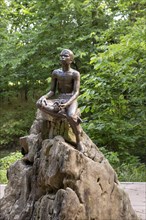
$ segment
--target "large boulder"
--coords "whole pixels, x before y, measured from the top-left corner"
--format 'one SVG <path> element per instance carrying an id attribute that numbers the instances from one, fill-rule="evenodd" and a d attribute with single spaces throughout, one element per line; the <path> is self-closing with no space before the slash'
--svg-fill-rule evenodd
<path id="1" fill-rule="evenodd" d="M 30 150 L 33 160 L 20 160 L 13 164 L 8 170 L 8 184 L 5 190 L 5 194 L 1 201 L 1 215 L 0 220 L 138 220 L 138 217 L 132 207 L 128 196 L 121 187 L 115 172 L 107 160 L 97 147 L 83 131 L 82 136 L 82 140 L 85 150 L 84 154 L 77 150 L 75 145 L 68 142 L 63 136 L 57 135 L 51 138 L 41 139 L 39 134 L 40 130 L 33 135 L 32 134 L 35 130 L 32 125 L 30 137 L 23 138 L 28 141 L 28 151 Z M 35 145 L 35 151 L 31 150 L 31 143 Z M 27 141 L 24 141 L 26 146 Z"/>

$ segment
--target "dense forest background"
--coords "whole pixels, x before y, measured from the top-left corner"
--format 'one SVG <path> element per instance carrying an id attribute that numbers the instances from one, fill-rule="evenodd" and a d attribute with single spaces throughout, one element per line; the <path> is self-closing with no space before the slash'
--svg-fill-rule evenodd
<path id="1" fill-rule="evenodd" d="M 12 149 L 19 148 L 18 138 L 28 133 L 31 125 L 35 117 L 35 103 L 37 99 L 48 91 L 51 73 L 54 69 L 59 67 L 59 55 L 61 50 L 65 48 L 71 49 L 75 55 L 75 61 L 72 67 L 81 72 L 81 88 L 79 100 L 79 105 L 81 109 L 84 129 L 93 141 L 102 151 L 109 160 L 116 170 L 121 180 L 126 181 L 145 181 L 146 143 L 146 67 L 145 63 L 146 59 L 145 34 L 145 12 L 146 4 L 144 0 L 70 0 L 1 0 L 0 7 L 1 14 L 0 19 L 0 63 L 1 85 L 1 123 L 0 146 L 1 151 L 8 149 L 9 154 Z M 5 164 L 4 159 L 5 153 L 2 153 L 2 167 Z M 5 163 L 8 164 L 8 158 Z"/>

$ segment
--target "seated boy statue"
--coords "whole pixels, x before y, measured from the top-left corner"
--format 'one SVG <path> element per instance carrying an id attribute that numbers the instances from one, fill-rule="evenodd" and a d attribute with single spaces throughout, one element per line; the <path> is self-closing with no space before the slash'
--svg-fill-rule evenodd
<path id="1" fill-rule="evenodd" d="M 51 81 L 51 87 L 49 92 L 45 95 L 40 98 L 37 102 L 37 107 L 41 110 L 50 115 L 54 117 L 66 117 L 75 135 L 76 139 L 77 149 L 82 152 L 84 152 L 84 148 L 81 142 L 81 129 L 82 131 L 80 124 L 81 120 L 77 113 L 78 104 L 77 102 L 77 98 L 79 94 L 80 82 L 80 73 L 77 71 L 71 68 L 71 63 L 73 62 L 74 56 L 73 52 L 69 49 L 65 49 L 61 52 L 60 56 L 60 60 L 62 65 L 62 69 L 57 69 L 53 71 Z"/>

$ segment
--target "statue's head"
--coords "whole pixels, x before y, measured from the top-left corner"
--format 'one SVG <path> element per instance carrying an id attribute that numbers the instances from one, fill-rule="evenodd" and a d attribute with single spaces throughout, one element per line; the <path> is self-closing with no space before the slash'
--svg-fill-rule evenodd
<path id="1" fill-rule="evenodd" d="M 66 49 L 62 50 L 62 52 L 60 53 L 60 57 L 61 61 L 62 61 L 66 62 L 65 61 L 69 64 L 73 62 L 74 58 L 74 55 L 72 51 L 68 49 Z"/>

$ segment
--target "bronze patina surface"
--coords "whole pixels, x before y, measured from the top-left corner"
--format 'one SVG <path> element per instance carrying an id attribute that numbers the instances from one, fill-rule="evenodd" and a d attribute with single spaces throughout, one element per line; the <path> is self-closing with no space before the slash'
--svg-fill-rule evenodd
<path id="1" fill-rule="evenodd" d="M 73 62 L 74 56 L 73 52 L 72 51 L 68 49 L 64 49 L 60 54 L 60 59 L 62 66 L 62 68 L 54 70 L 52 73 L 51 84 L 51 88 L 49 92 L 45 95 L 40 98 L 37 102 L 37 107 L 44 112 L 49 114 L 54 117 L 66 117 L 76 137 L 77 149 L 81 151 L 82 153 L 84 150 L 81 141 L 81 132 L 82 130 L 80 125 L 80 121 L 81 121 L 79 116 L 77 113 L 78 104 L 77 102 L 77 98 L 79 94 L 80 84 L 80 73 L 77 71 L 71 68 L 71 63 Z"/>

